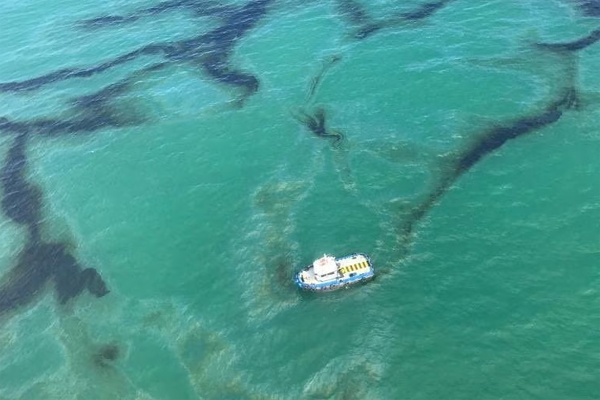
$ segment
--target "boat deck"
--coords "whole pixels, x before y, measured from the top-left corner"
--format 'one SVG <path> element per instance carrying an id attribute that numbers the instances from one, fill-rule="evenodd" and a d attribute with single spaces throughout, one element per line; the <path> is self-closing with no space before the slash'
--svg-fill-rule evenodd
<path id="1" fill-rule="evenodd" d="M 364 260 L 357 263 L 350 264 L 345 266 L 341 266 L 338 270 L 338 273 L 342 275 L 349 275 L 353 272 L 360 273 L 368 271 L 371 268 L 368 261 Z"/>

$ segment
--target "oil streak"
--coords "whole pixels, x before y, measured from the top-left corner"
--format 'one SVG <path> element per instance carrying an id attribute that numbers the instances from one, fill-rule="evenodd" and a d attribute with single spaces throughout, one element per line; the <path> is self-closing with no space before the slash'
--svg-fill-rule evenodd
<path id="1" fill-rule="evenodd" d="M 25 154 L 28 135 L 19 133 L 15 138 L 0 172 L 0 182 L 4 195 L 1 202 L 2 209 L 5 215 L 16 223 L 25 227 L 29 233 L 26 243 L 18 258 L 16 265 L 4 276 L 4 281 L 0 289 L 0 315 L 29 303 L 45 286 L 51 280 L 54 284 L 59 302 L 63 304 L 80 294 L 86 288 L 99 298 L 109 293 L 105 283 L 94 268 L 83 269 L 74 257 L 68 252 L 66 243 L 47 243 L 41 237 L 39 229 L 42 221 L 42 192 L 38 187 L 28 182 L 26 178 L 27 159 Z"/>
<path id="2" fill-rule="evenodd" d="M 600 40 L 600 27 L 586 36 L 582 38 L 570 42 L 556 43 L 537 43 L 536 46 L 542 49 L 548 50 L 556 52 L 574 52 L 582 50 L 594 44 Z"/>
<path id="3" fill-rule="evenodd" d="M 499 149 L 509 141 L 537 131 L 555 123 L 560 119 L 565 111 L 575 108 L 577 98 L 574 88 L 567 88 L 560 94 L 559 98 L 553 101 L 542 110 L 535 114 L 523 116 L 507 122 L 501 123 L 477 136 L 472 143 L 456 153 L 451 161 L 446 173 L 425 199 L 410 210 L 400 229 L 402 240 L 407 244 L 416 225 L 429 211 L 447 191 L 455 181 L 485 157 Z"/>
<path id="4" fill-rule="evenodd" d="M 332 139 L 332 143 L 334 147 L 338 147 L 344 139 L 344 135 L 337 130 L 327 129 L 326 122 L 326 113 L 325 108 L 319 107 L 315 109 L 314 113 L 310 114 L 301 109 L 296 113 L 292 114 L 298 121 L 305 125 L 307 129 L 311 131 L 316 136 L 321 138 Z"/>

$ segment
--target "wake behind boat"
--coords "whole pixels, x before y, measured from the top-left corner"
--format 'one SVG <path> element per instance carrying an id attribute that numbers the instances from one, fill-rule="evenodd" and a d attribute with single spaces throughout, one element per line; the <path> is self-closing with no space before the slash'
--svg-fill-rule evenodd
<path id="1" fill-rule="evenodd" d="M 296 274 L 294 280 L 297 286 L 304 290 L 319 291 L 331 291 L 370 280 L 374 278 L 374 269 L 370 259 L 366 254 L 360 253 L 357 253 L 346 256 L 337 258 L 333 256 L 326 255 L 316 260 L 301 271 Z"/>

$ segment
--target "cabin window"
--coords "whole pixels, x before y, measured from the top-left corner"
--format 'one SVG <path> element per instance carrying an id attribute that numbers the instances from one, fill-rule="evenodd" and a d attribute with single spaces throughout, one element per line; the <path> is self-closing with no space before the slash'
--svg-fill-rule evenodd
<path id="1" fill-rule="evenodd" d="M 356 273 L 352 273 L 348 276 L 351 277 L 357 276 L 356 275 Z"/>

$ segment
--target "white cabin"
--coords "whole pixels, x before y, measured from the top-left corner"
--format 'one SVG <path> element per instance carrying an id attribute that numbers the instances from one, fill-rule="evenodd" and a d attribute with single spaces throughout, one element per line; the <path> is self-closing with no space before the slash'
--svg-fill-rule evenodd
<path id="1" fill-rule="evenodd" d="M 323 282 L 337 279 L 338 263 L 337 265 L 335 257 L 325 255 L 318 259 L 313 262 L 313 270 L 314 276 L 317 281 Z"/>

